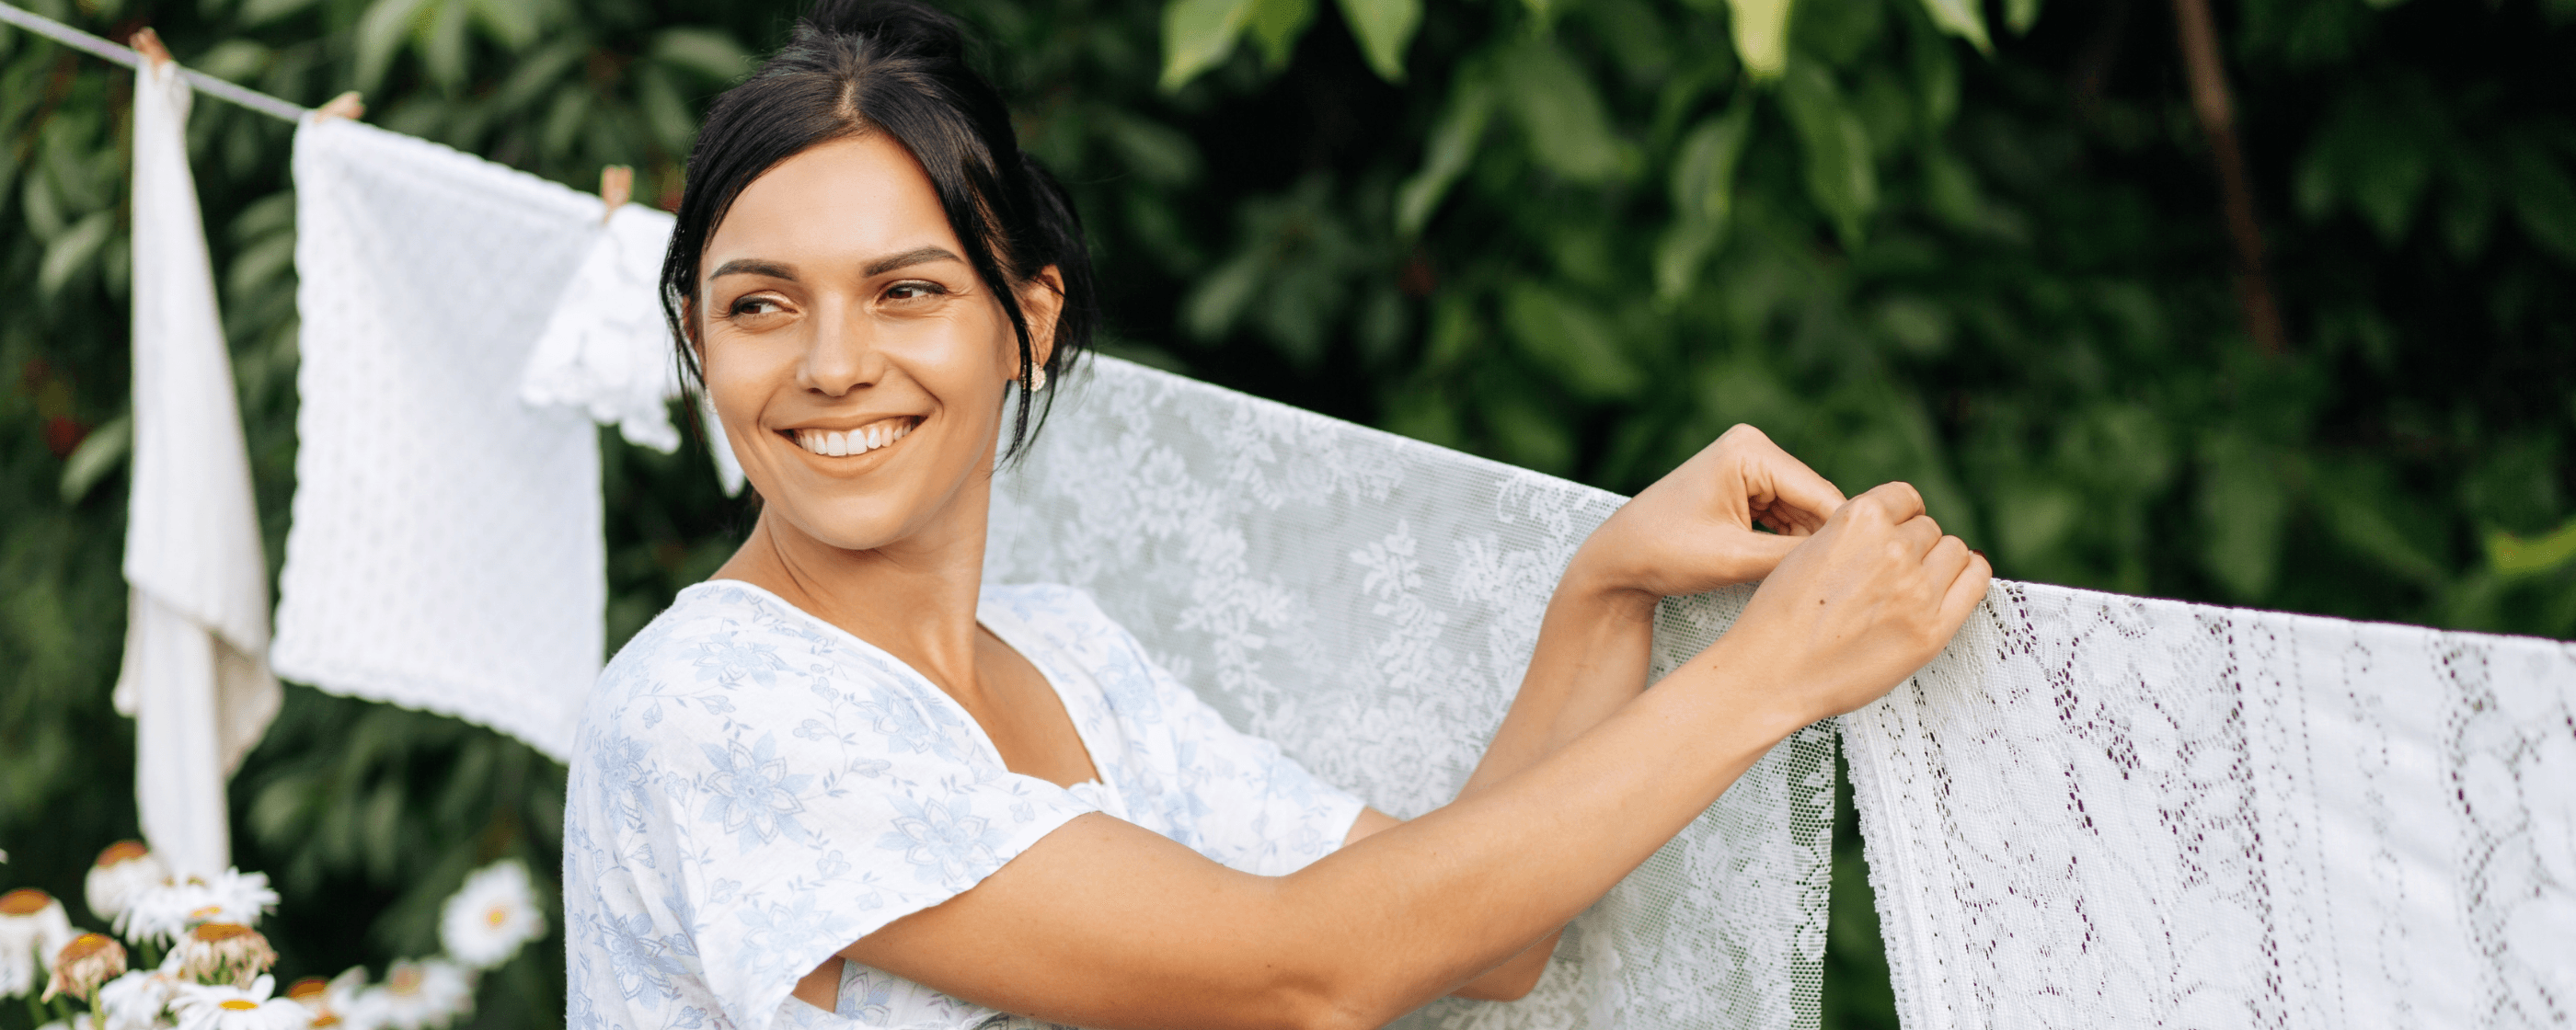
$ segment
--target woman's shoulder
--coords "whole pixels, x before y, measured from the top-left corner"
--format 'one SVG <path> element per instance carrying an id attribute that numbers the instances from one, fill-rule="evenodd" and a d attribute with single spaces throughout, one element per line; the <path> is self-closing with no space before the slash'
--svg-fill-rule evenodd
<path id="1" fill-rule="evenodd" d="M 760 713 L 812 702 L 819 692 L 867 691 L 872 686 L 900 689 L 907 673 L 899 663 L 758 587 L 738 581 L 713 580 L 683 589 L 668 608 L 624 644 L 603 670 L 584 708 L 585 728 L 616 728 L 622 736 L 697 738 L 715 722 L 729 735 L 770 722 Z"/>

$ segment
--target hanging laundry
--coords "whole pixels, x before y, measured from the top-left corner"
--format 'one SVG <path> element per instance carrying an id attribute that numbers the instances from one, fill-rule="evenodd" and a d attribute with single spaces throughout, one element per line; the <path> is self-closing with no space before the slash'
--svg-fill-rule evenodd
<path id="1" fill-rule="evenodd" d="M 1621 503 L 1621 497 L 1119 361 L 1095 357 L 1085 371 L 1058 377 L 1055 410 L 1030 451 L 995 480 L 986 584 L 1050 582 L 1079 586 L 1235 727 L 1276 743 L 1321 779 L 1397 816 L 1414 817 L 1451 800 L 1491 738 L 1519 684 L 1548 598 L 1576 546 Z M 1744 775 L 1711 809 L 1575 923 L 1533 994 L 1517 1002 L 1436 1001 L 1398 1026 L 1518 1028 L 1790 1028 L 1816 1025 L 1825 933 L 1834 771 L 1831 728 L 1821 724 L 1795 734 Z M 1655 674 L 1666 673 L 1713 641 L 1751 592 L 1743 588 L 1665 603 L 1654 652 Z"/>
<path id="2" fill-rule="evenodd" d="M 2565 1027 L 2576 1011 L 2576 645 L 2193 605 L 2003 582 L 1941 659 L 1890 696 L 1841 720 L 1901 1016 L 1908 1030 L 2011 1026 Z"/>
<path id="3" fill-rule="evenodd" d="M 499 729 L 562 759 L 582 702 L 602 662 L 605 586 L 597 431 L 580 411 L 522 402 L 519 383 L 538 335 L 591 245 L 601 210 L 598 198 L 434 144 L 342 119 L 305 122 L 294 140 L 301 342 L 298 484 L 280 591 L 274 664 L 281 675 L 340 693 L 456 716 Z"/>
<path id="4" fill-rule="evenodd" d="M 674 220 L 669 214 L 638 205 L 622 203 L 602 224 L 591 229 L 588 250 L 540 335 L 521 381 L 520 394 L 529 404 L 574 406 L 601 424 L 616 425 L 627 442 L 669 453 L 679 448 L 680 436 L 668 417 L 668 401 L 683 396 L 668 329 L 662 317 L 658 278 Z M 699 415 L 722 483 L 729 494 L 739 493 L 745 480 L 712 410 L 701 401 Z"/>
<path id="5" fill-rule="evenodd" d="M 281 691 L 266 662 L 269 643 L 267 572 L 226 339 L 223 335 L 184 134 L 193 93 L 174 62 L 146 59 L 136 72 L 132 193 L 133 444 L 129 522 L 123 568 L 131 599 L 122 667 L 113 695 L 117 710 L 136 718 L 136 787 L 141 829 L 153 848 L 177 873 L 211 875 L 231 866 L 224 785 L 281 707 Z"/>

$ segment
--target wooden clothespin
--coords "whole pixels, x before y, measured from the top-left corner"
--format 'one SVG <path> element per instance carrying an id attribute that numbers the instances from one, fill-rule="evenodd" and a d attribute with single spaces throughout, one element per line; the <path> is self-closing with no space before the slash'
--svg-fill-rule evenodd
<path id="1" fill-rule="evenodd" d="M 365 107 L 360 93 L 354 90 L 342 93 L 315 110 L 314 119 L 317 123 L 336 118 L 344 118 L 354 121 L 363 117 Z"/>
<path id="2" fill-rule="evenodd" d="M 146 26 L 136 31 L 129 39 L 130 47 L 145 57 L 155 69 L 171 64 L 175 60 L 152 28 Z"/>
<path id="3" fill-rule="evenodd" d="M 631 197 L 634 170 L 629 166 L 610 165 L 602 167 L 600 193 L 604 202 L 603 225 L 611 218 L 617 210 L 628 203 Z"/>

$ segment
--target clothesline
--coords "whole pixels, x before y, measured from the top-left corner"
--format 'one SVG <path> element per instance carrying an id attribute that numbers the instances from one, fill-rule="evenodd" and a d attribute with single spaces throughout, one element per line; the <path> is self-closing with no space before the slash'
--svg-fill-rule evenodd
<path id="1" fill-rule="evenodd" d="M 143 57 L 132 49 L 7 3 L 0 3 L 0 20 L 127 67 L 139 67 Z M 311 109 L 181 66 L 179 72 L 193 89 L 222 100 L 290 122 L 300 121 Z"/>

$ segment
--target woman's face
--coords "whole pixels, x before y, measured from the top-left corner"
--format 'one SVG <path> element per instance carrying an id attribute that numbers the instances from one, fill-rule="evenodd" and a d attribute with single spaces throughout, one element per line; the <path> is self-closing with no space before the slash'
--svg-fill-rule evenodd
<path id="1" fill-rule="evenodd" d="M 723 427 L 766 510 L 819 542 L 847 550 L 876 550 L 931 526 L 969 484 L 985 490 L 1007 384 L 1018 373 L 1018 347 L 1008 317 L 967 260 L 923 169 L 905 148 L 881 132 L 814 146 L 767 171 L 742 191 L 705 247 L 696 310 L 704 375 Z M 1024 311 L 1042 357 L 1058 294 L 1040 287 L 1022 291 Z"/>

